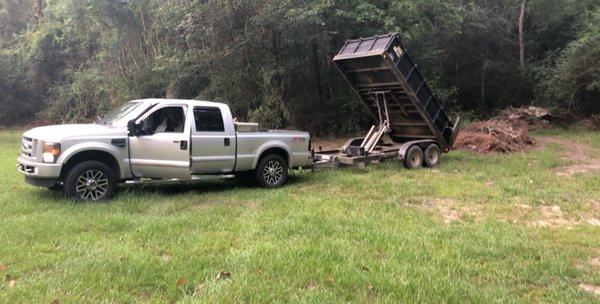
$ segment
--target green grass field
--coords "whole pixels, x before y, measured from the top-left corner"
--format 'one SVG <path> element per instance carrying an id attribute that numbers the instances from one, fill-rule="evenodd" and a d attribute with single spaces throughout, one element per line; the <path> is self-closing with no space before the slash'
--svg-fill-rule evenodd
<path id="1" fill-rule="evenodd" d="M 1 131 L 0 138 L 0 274 L 3 280 L 0 289 L 0 303 L 55 303 L 196 302 L 444 302 L 527 302 L 592 303 L 600 300 L 592 289 L 600 287 L 600 173 L 590 172 L 567 177 L 555 174 L 567 162 L 560 157 L 563 147 L 555 144 L 527 153 L 479 156 L 464 152 L 454 152 L 444 155 L 440 169 L 408 171 L 391 162 L 360 169 L 294 173 L 289 184 L 281 189 L 265 190 L 227 180 L 178 185 L 122 187 L 113 201 L 101 204 L 75 203 L 44 189 L 27 186 L 15 168 L 20 132 Z M 600 149 L 600 136 L 596 133 L 557 131 L 546 135 L 583 140 L 594 149 Z"/>

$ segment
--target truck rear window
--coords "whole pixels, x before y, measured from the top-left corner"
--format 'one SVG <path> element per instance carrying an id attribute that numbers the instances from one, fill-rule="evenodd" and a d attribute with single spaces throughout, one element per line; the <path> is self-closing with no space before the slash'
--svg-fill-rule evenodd
<path id="1" fill-rule="evenodd" d="M 194 112 L 195 123 L 197 132 L 224 132 L 224 125 L 222 115 L 220 109 L 215 107 L 194 107 L 193 114 Z"/>

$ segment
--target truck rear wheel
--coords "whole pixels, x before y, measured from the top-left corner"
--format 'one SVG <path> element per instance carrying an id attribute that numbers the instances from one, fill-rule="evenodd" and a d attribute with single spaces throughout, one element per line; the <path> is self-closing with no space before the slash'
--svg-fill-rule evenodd
<path id="1" fill-rule="evenodd" d="M 422 166 L 423 160 L 423 152 L 421 148 L 417 145 L 412 145 L 407 151 L 404 157 L 403 162 L 405 168 L 408 169 L 415 169 Z"/>
<path id="2" fill-rule="evenodd" d="M 112 197 L 116 190 L 116 177 L 114 172 L 109 166 L 102 162 L 96 161 L 84 161 L 74 166 L 67 172 L 64 185 L 64 189 L 67 194 L 76 200 L 81 201 L 101 201 Z"/>
<path id="3" fill-rule="evenodd" d="M 280 156 L 276 154 L 270 154 L 261 158 L 259 161 L 255 171 L 255 177 L 258 183 L 261 187 L 268 188 L 276 188 L 281 186 L 287 181 L 288 175 L 288 166 L 286 161 Z"/>
<path id="4" fill-rule="evenodd" d="M 441 154 L 441 150 L 437 144 L 430 144 L 426 149 L 424 153 L 424 165 L 431 168 L 436 167 L 439 163 L 440 158 Z"/>

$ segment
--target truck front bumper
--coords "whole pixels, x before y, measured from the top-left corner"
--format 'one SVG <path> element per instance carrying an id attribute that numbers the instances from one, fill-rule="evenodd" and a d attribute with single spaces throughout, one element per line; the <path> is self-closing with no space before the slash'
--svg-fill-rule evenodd
<path id="1" fill-rule="evenodd" d="M 25 181 L 30 184 L 35 186 L 44 187 L 50 187 L 54 185 L 59 178 L 63 164 L 45 163 L 34 162 L 21 155 L 18 160 L 17 168 L 19 172 L 25 176 Z"/>

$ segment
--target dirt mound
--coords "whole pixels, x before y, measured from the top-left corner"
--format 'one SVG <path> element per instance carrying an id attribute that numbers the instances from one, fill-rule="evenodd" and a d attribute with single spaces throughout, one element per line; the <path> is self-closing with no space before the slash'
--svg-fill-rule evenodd
<path id="1" fill-rule="evenodd" d="M 551 114 L 547 109 L 535 107 L 529 107 L 527 108 L 509 108 L 504 110 L 497 116 L 491 119 L 472 123 L 463 130 L 459 132 L 458 136 L 454 144 L 454 148 L 461 149 L 483 154 L 491 152 L 495 152 L 510 153 L 523 151 L 526 147 L 534 143 L 533 139 L 528 135 L 528 131 L 551 127 L 549 121 Z"/>

